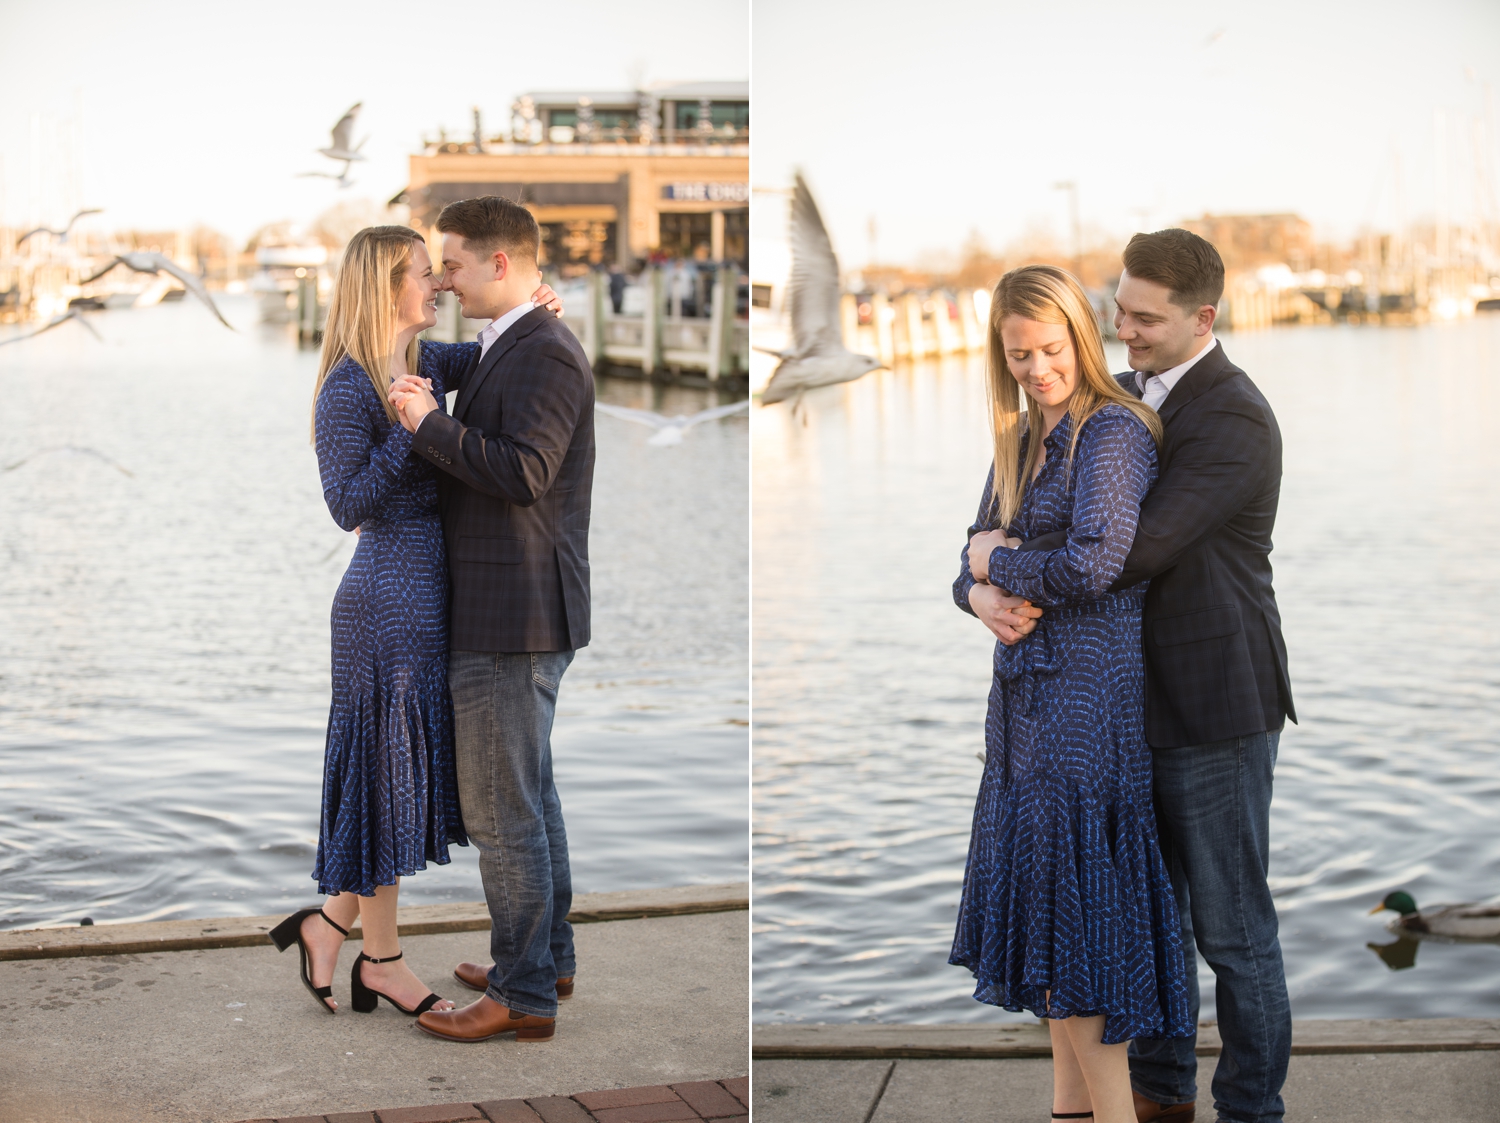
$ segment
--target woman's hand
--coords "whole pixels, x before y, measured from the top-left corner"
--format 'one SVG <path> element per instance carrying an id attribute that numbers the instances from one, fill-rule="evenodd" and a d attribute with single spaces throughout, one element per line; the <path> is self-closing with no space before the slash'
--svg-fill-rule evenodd
<path id="1" fill-rule="evenodd" d="M 559 296 L 545 282 L 531 295 L 531 302 L 538 307 L 544 307 L 552 311 L 559 319 L 563 314 L 563 305 Z"/>
<path id="2" fill-rule="evenodd" d="M 1008 646 L 1013 645 L 1034 631 L 1043 611 L 1023 598 L 1009 596 L 989 584 L 975 584 L 969 592 L 969 604 L 981 621 L 1000 641 Z"/>
<path id="3" fill-rule="evenodd" d="M 971 574 L 976 581 L 987 582 L 988 578 L 990 556 L 994 549 L 1003 548 L 1015 549 L 1021 545 L 1021 540 L 1007 537 L 1002 529 L 975 534 L 970 540 L 968 548 L 968 555 Z"/>
<path id="4" fill-rule="evenodd" d="M 404 374 L 393 381 L 388 398 L 399 413 L 403 427 L 414 433 L 427 413 L 438 408 L 432 392 L 432 380 Z"/>

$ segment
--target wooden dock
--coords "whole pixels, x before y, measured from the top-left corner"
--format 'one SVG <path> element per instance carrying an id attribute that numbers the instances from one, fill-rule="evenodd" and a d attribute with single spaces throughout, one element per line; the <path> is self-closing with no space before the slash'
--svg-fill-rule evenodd
<path id="1" fill-rule="evenodd" d="M 707 318 L 671 315 L 666 304 L 663 269 L 649 265 L 636 280 L 645 290 L 645 313 L 614 313 L 610 307 L 607 273 L 590 272 L 582 308 L 565 299 L 564 322 L 579 340 L 594 370 L 601 373 L 612 367 L 638 368 L 644 377 L 657 378 L 687 373 L 701 376 L 712 382 L 745 375 L 749 366 L 749 321 L 736 316 L 739 274 L 733 266 L 718 269 Z M 464 319 L 456 301 L 444 294 L 439 306 L 439 322 L 426 337 L 445 342 L 472 339 L 485 322 Z"/>

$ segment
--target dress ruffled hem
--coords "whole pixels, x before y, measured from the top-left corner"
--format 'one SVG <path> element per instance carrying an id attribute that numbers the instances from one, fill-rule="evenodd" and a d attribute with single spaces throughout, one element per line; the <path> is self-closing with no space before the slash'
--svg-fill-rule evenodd
<path id="1" fill-rule="evenodd" d="M 1017 1012 L 1028 1011 L 1042 1018 L 1105 1016 L 1104 1043 L 1112 1044 L 1137 1038 L 1186 1038 L 1196 1032 L 1189 1006 L 1180 922 L 1167 869 L 1135 802 L 1118 795 L 1102 800 L 1075 789 L 1069 799 L 1042 800 L 1041 814 L 1065 817 L 1070 829 L 1050 830 L 1022 818 L 1004 791 L 997 792 L 995 832 L 988 840 L 973 839 L 950 964 L 969 968 L 976 976 L 975 1000 Z M 1043 856 L 1032 841 L 1046 835 L 1056 849 Z"/>
<path id="2" fill-rule="evenodd" d="M 428 862 L 447 865 L 449 844 L 468 845 L 458 801 L 451 702 L 445 678 L 384 692 L 378 683 L 369 694 L 334 700 L 327 735 L 323 789 L 323 812 L 316 865 L 312 875 L 324 895 L 350 892 L 369 897 L 377 888 L 424 869 Z"/>

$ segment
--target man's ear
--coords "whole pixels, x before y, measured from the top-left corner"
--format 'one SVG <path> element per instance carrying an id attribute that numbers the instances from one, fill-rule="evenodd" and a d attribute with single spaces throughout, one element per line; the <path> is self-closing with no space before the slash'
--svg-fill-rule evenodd
<path id="1" fill-rule="evenodd" d="M 497 250 L 492 257 L 492 262 L 494 269 L 494 280 L 504 280 L 509 272 L 509 262 L 508 255 L 501 251 Z"/>
<path id="2" fill-rule="evenodd" d="M 1204 305 L 1199 308 L 1197 316 L 1197 327 L 1199 331 L 1195 334 L 1205 335 L 1211 333 L 1217 314 L 1217 307 L 1209 305 Z"/>

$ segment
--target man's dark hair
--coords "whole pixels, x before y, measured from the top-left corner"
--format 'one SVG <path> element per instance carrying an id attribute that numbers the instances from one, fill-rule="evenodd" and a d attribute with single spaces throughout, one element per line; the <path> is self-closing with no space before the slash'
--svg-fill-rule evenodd
<path id="1" fill-rule="evenodd" d="M 526 259 L 534 263 L 539 260 L 540 232 L 535 218 L 527 208 L 518 203 L 497 196 L 482 196 L 453 202 L 444 207 L 437 220 L 438 232 L 456 234 L 464 238 L 466 248 L 477 256 L 486 257 L 499 250 L 514 258 Z"/>
<path id="2" fill-rule="evenodd" d="M 1172 228 L 1150 233 L 1140 233 L 1132 237 L 1123 253 L 1124 268 L 1132 277 L 1161 285 L 1169 289 L 1171 302 L 1191 312 L 1204 305 L 1218 305 L 1223 293 L 1225 271 L 1221 257 L 1213 245 L 1201 237 L 1184 229 Z"/>

